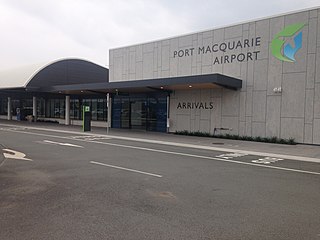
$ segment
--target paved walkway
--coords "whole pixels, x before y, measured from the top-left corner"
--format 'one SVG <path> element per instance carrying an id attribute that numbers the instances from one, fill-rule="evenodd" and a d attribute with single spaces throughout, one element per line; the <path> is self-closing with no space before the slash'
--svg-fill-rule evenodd
<path id="1" fill-rule="evenodd" d="M 201 147 L 209 147 L 225 149 L 244 151 L 250 151 L 254 152 L 275 154 L 296 156 L 301 157 L 318 159 L 320 162 L 320 146 L 314 145 L 309 145 L 301 144 L 293 145 L 277 144 L 254 142 L 235 140 L 221 139 L 202 137 L 186 136 L 171 134 L 123 129 L 110 129 L 109 135 L 121 138 L 122 137 L 132 139 L 136 141 L 145 140 L 169 142 L 180 144 L 184 144 L 185 146 L 194 145 Z M 81 126 L 70 126 L 48 123 L 35 123 L 0 120 L 0 124 L 7 124 L 19 126 L 24 126 L 38 128 L 43 128 L 76 132 L 82 132 Z M 106 128 L 101 128 L 93 127 L 91 132 L 86 132 L 89 134 L 93 134 L 106 135 L 107 133 Z"/>

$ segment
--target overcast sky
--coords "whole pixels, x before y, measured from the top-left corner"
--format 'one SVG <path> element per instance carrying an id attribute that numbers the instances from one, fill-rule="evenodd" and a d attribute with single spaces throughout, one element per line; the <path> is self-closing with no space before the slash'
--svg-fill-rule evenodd
<path id="1" fill-rule="evenodd" d="M 133 0 L 6 0 L 0 0 L 0 26 L 1 30 L 0 61 L 0 69 L 9 68 L 21 65 L 45 62 L 67 57 L 78 57 L 88 59 L 102 65 L 108 65 L 108 49 L 140 43 L 208 29 L 254 19 L 301 9 L 319 6 L 320 0 L 270 0 L 266 1 L 252 0 Z"/>

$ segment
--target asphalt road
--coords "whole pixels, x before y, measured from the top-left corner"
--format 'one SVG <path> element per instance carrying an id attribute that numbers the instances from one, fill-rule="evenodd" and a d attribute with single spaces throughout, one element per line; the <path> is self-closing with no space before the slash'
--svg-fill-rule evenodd
<path id="1" fill-rule="evenodd" d="M 66 133 L 29 129 L 17 127 L 0 126 L 0 145 L 4 150 L 6 158 L 2 165 L 0 156 L 0 239 L 8 240 L 31 239 L 85 239 L 222 239 L 252 239 L 256 240 L 271 239 L 313 239 L 320 240 L 320 164 L 281 159 L 188 148 L 150 143 Z"/>

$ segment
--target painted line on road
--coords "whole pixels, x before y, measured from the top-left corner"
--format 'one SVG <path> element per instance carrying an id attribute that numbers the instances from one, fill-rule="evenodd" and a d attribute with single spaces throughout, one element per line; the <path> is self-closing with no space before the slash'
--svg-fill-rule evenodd
<path id="1" fill-rule="evenodd" d="M 219 158 L 206 156 L 196 155 L 184 153 L 168 151 L 156 149 L 133 146 L 112 143 L 93 141 L 87 141 L 79 139 L 71 139 L 67 137 L 37 133 L 28 132 L 20 131 L 9 131 L 12 132 L 26 134 L 32 135 L 43 136 L 49 137 L 66 139 L 90 143 L 95 143 L 105 145 L 114 146 L 133 149 L 156 152 L 175 155 L 185 156 L 189 157 L 207 159 L 225 162 L 235 163 L 238 164 L 254 166 L 258 167 L 274 169 L 287 171 L 294 172 L 310 174 L 315 175 L 320 175 L 320 172 L 317 172 L 307 171 L 295 169 L 279 167 L 266 165 L 262 165 L 248 162 L 244 162 L 233 160 Z"/>
<path id="2" fill-rule="evenodd" d="M 80 139 L 88 141 L 104 140 L 109 140 L 112 138 L 107 138 L 107 137 L 99 135 L 93 136 L 89 135 L 91 136 L 86 136 L 80 135 L 82 136 L 73 136 L 69 138 L 76 139 Z"/>
<path id="3" fill-rule="evenodd" d="M 92 164 L 99 165 L 108 167 L 122 170 L 138 173 L 151 176 L 160 178 L 164 177 L 161 175 L 155 174 L 141 171 L 133 169 L 126 168 L 118 166 L 111 165 L 98 162 L 92 161 L 89 162 Z"/>
<path id="4" fill-rule="evenodd" d="M 43 143 L 49 144 L 63 146 L 72 147 L 81 148 L 85 148 L 82 146 L 76 145 L 68 143 L 64 143 L 56 142 L 48 140 L 43 140 Z"/>
<path id="5" fill-rule="evenodd" d="M 307 157 L 290 155 L 279 154 L 262 152 L 242 150 L 229 148 L 223 148 L 207 146 L 195 145 L 196 144 L 180 143 L 172 142 L 138 138 L 126 137 L 110 135 L 106 135 L 89 133 L 77 132 L 64 130 L 52 129 L 47 129 L 36 127 L 20 126 L 26 129 L 35 130 L 55 132 L 62 133 L 83 135 L 86 136 L 97 136 L 101 137 L 104 136 L 108 138 L 123 140 L 148 143 L 165 145 L 189 148 L 218 151 L 225 152 L 231 152 L 252 155 L 257 155 L 267 157 L 281 158 L 286 159 L 302 161 L 320 163 L 320 159 L 318 158 Z M 4 124 L 0 124 L 2 126 L 17 127 L 16 125 Z M 18 131 L 21 132 L 23 131 Z"/>

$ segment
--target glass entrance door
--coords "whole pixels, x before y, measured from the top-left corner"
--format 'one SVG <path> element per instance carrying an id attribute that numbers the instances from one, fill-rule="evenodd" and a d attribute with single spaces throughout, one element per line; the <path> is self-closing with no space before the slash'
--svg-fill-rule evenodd
<path id="1" fill-rule="evenodd" d="M 121 114 L 121 127 L 124 128 L 130 128 L 130 103 L 129 98 L 124 98 L 123 100 L 122 98 L 122 103 L 121 107 L 122 105 Z"/>
<path id="2" fill-rule="evenodd" d="M 167 96 L 163 94 L 133 94 L 129 96 L 114 95 L 112 105 L 112 128 L 128 128 L 162 132 L 166 132 L 167 116 Z"/>
<path id="3" fill-rule="evenodd" d="M 130 114 L 131 112 L 130 121 L 130 125 L 132 129 L 139 129 L 146 130 L 147 115 L 146 108 L 146 101 L 144 100 L 137 99 L 135 100 L 130 102 Z"/>

